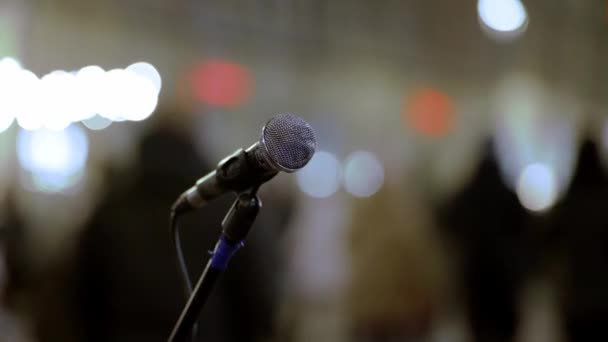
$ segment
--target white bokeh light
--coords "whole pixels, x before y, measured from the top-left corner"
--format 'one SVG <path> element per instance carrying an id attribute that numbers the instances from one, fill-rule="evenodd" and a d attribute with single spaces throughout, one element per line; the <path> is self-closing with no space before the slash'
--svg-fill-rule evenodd
<path id="1" fill-rule="evenodd" d="M 140 121 L 149 117 L 156 108 L 158 99 L 158 93 L 154 85 L 151 81 L 132 72 L 126 70 L 128 77 L 129 91 L 124 99 L 123 105 L 124 107 L 124 117 L 129 120 L 134 121 Z"/>
<path id="2" fill-rule="evenodd" d="M 78 106 L 72 99 L 76 92 L 77 87 L 76 78 L 73 74 L 63 71 L 54 71 L 42 77 L 41 82 L 40 96 L 39 100 L 41 105 L 39 109 L 43 127 L 52 130 L 63 130 L 80 117 Z"/>
<path id="3" fill-rule="evenodd" d="M 522 171 L 528 165 L 539 162 L 549 166 L 555 174 L 557 181 L 557 186 L 559 197 L 567 189 L 572 177 L 576 163 L 577 139 L 577 130 L 576 115 L 581 111 L 575 101 L 562 95 L 556 94 L 550 90 L 532 74 L 515 73 L 504 79 L 497 88 L 493 101 L 493 109 L 497 114 L 495 122 L 494 141 L 493 145 L 502 176 L 506 184 L 515 191 Z"/>
<path id="4" fill-rule="evenodd" d="M 106 118 L 102 117 L 98 115 L 96 115 L 92 117 L 82 121 L 82 124 L 88 128 L 92 130 L 101 130 L 106 128 L 110 126 L 112 122 L 112 121 Z"/>
<path id="5" fill-rule="evenodd" d="M 88 155 L 88 138 L 82 128 L 76 125 L 70 125 L 65 130 L 57 131 L 42 129 L 34 131 L 21 130 L 17 137 L 17 156 L 21 166 L 32 176 L 34 185 L 38 190 L 51 192 L 60 191 L 75 185 L 83 174 Z"/>
<path id="6" fill-rule="evenodd" d="M 154 66 L 149 63 L 145 62 L 139 62 L 131 65 L 126 68 L 126 70 L 135 74 L 153 83 L 157 95 L 160 91 L 162 86 L 162 80 L 160 74 Z"/>
<path id="7" fill-rule="evenodd" d="M 145 119 L 151 115 L 156 107 L 158 99 L 157 93 L 153 83 L 147 79 L 137 75 L 132 72 L 121 69 L 115 69 L 107 72 L 103 81 L 102 88 L 103 102 L 98 114 L 113 121 L 121 121 L 126 120 L 139 121 Z"/>
<path id="8" fill-rule="evenodd" d="M 22 70 L 18 62 L 11 58 L 4 58 L 0 60 L 0 132 L 4 131 L 10 126 L 17 115 L 19 110 L 19 97 L 18 95 L 19 87 L 16 86 L 19 82 Z"/>
<path id="9" fill-rule="evenodd" d="M 114 69 L 105 73 L 103 78 L 101 79 L 100 88 L 100 99 L 99 103 L 98 114 L 113 121 L 119 119 L 123 116 L 124 100 L 126 94 L 129 90 L 128 75 L 123 69 Z"/>
<path id="10" fill-rule="evenodd" d="M 557 181 L 556 176 L 552 168 L 545 164 L 541 163 L 536 163 L 528 165 L 524 168 L 517 182 L 517 195 L 522 205 L 527 209 L 533 211 L 543 211 L 554 205 L 557 199 L 558 195 Z"/>
<path id="11" fill-rule="evenodd" d="M 1 59 L 0 60 L 0 72 L 7 70 L 20 70 L 21 68 L 21 64 L 15 59 L 11 57 L 5 57 Z"/>
<path id="12" fill-rule="evenodd" d="M 88 119 L 99 113 L 100 107 L 103 105 L 99 102 L 103 99 L 101 95 L 103 91 L 105 72 L 100 66 L 88 66 L 80 69 L 76 74 L 76 82 L 78 86 L 76 95 L 73 99 L 81 114 L 80 120 L 84 120 Z"/>
<path id="13" fill-rule="evenodd" d="M 304 168 L 296 173 L 296 179 L 300 190 L 312 197 L 319 198 L 325 198 L 334 194 L 339 188 L 341 180 L 341 165 L 336 156 L 331 153 L 323 151 L 318 151 Z"/>
<path id="14" fill-rule="evenodd" d="M 384 168 L 381 162 L 372 153 L 365 151 L 357 151 L 352 153 L 347 157 L 344 168 L 344 185 L 347 192 L 357 197 L 369 197 L 376 193 L 382 186 L 384 182 Z"/>
<path id="15" fill-rule="evenodd" d="M 509 34 L 523 32 L 527 26 L 528 18 L 525 7 L 520 0 L 479 0 L 478 3 L 477 8 L 480 21 L 484 27 L 493 31 L 496 33 Z"/>
<path id="16" fill-rule="evenodd" d="M 0 59 L 0 100 L 0 132 L 6 130 L 15 119 L 20 127 L 27 130 L 36 130 L 42 128 L 59 131 L 65 129 L 69 124 L 92 119 L 87 122 L 91 129 L 102 129 L 108 126 L 107 120 L 93 119 L 97 115 L 112 121 L 140 121 L 149 117 L 156 109 L 162 79 L 154 66 L 144 62 L 135 63 L 126 69 L 114 69 L 107 72 L 98 66 L 88 66 L 73 72 L 59 70 L 51 72 L 39 79 L 34 73 L 21 68 L 16 60 L 9 58 Z"/>
<path id="17" fill-rule="evenodd" d="M 14 85 L 16 100 L 19 104 L 19 107 L 16 113 L 17 124 L 23 129 L 32 130 L 38 129 L 42 127 L 42 116 L 44 109 L 44 105 L 39 100 L 41 97 L 40 93 L 42 92 L 40 79 L 32 72 L 27 70 L 22 70 Z"/>

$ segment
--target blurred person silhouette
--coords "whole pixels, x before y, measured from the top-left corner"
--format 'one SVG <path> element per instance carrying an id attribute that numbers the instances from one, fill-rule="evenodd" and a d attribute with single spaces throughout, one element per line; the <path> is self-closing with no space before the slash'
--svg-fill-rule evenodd
<path id="1" fill-rule="evenodd" d="M 487 142 L 484 147 L 482 159 L 470 183 L 438 207 L 438 214 L 441 224 L 440 228 L 449 249 L 455 251 L 457 269 L 454 273 L 459 275 L 459 286 L 464 295 L 464 304 L 473 339 L 480 342 L 509 341 L 513 340 L 520 320 L 518 303 L 524 277 L 530 265 L 530 244 L 526 232 L 529 216 L 514 193 L 503 182 L 493 151 L 492 142 Z"/>
<path id="2" fill-rule="evenodd" d="M 185 128 L 192 127 L 187 123 L 161 121 L 143 140 L 137 165 L 128 175 L 116 175 L 108 181 L 107 195 L 83 232 L 75 258 L 74 299 L 80 322 L 82 341 L 166 341 L 185 303 L 168 226 L 169 208 L 178 195 L 192 185 L 194 181 L 213 168 L 214 164 L 199 159 Z M 273 245 L 278 230 L 288 219 L 292 203 L 285 199 L 274 201 L 271 194 L 266 193 L 262 199 L 272 203 L 259 216 L 246 245 L 233 259 L 229 268 L 216 285 L 214 292 L 202 313 L 199 326 L 199 339 L 207 341 L 256 341 L 273 334 L 274 306 L 279 280 L 280 261 L 277 248 Z M 220 232 L 220 223 L 233 200 L 233 196 L 225 196 L 194 213 L 183 217 L 180 230 L 187 262 L 194 282 L 201 273 Z"/>
<path id="3" fill-rule="evenodd" d="M 561 203 L 556 207 L 551 219 L 551 241 L 557 243 L 551 246 L 556 250 L 559 264 L 557 278 L 561 292 L 560 299 L 565 330 L 568 341 L 608 341 L 608 274 L 605 269 L 608 264 L 608 211 L 606 207 L 608 200 L 608 180 L 602 167 L 597 147 L 591 140 L 585 140 L 581 147 L 577 165 L 569 190 Z"/>
<path id="4" fill-rule="evenodd" d="M 443 280 L 442 260 L 434 233 L 434 224 L 428 204 L 416 190 L 415 184 L 403 185 L 386 185 L 371 198 L 356 199 L 349 235 L 349 249 L 352 266 L 350 281 L 347 286 L 347 311 L 351 317 L 353 341 L 367 342 L 398 341 L 425 341 L 429 340 L 440 303 Z"/>

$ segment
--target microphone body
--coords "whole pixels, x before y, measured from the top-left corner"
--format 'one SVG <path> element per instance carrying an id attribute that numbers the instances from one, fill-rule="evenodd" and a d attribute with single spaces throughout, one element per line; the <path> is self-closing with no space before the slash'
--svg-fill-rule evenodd
<path id="1" fill-rule="evenodd" d="M 234 192 L 239 193 L 249 189 L 255 188 L 274 177 L 279 171 L 292 172 L 305 166 L 312 157 L 316 147 L 316 141 L 313 130 L 307 122 L 292 114 L 280 114 L 269 120 L 263 128 L 260 140 L 245 150 L 239 149 L 232 154 L 220 161 L 216 169 L 201 178 L 189 189 L 182 193 L 171 209 L 174 213 L 179 214 L 202 207 L 202 206 L 227 192 Z"/>
<path id="2" fill-rule="evenodd" d="M 259 143 L 255 143 L 246 150 L 239 149 L 229 156 L 220 161 L 216 169 L 210 172 L 201 178 L 190 188 L 183 193 L 173 205 L 172 210 L 177 214 L 202 207 L 207 203 L 228 192 L 241 192 L 260 185 L 274 177 L 279 172 L 269 167 L 262 161 L 260 161 L 258 149 L 261 148 Z"/>

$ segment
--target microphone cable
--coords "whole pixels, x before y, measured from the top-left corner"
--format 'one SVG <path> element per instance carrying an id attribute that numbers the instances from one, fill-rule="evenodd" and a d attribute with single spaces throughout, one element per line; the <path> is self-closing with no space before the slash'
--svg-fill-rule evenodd
<path id="1" fill-rule="evenodd" d="M 176 253 L 176 258 L 178 266 L 182 280 L 183 289 L 186 300 L 188 300 L 191 294 L 193 289 L 186 260 L 185 259 L 182 247 L 179 231 L 179 217 L 175 211 L 171 209 L 169 221 L 170 225 L 170 230 L 172 238 Z M 195 342 L 198 330 L 198 323 L 195 323 L 192 328 L 191 339 L 192 342 Z"/>

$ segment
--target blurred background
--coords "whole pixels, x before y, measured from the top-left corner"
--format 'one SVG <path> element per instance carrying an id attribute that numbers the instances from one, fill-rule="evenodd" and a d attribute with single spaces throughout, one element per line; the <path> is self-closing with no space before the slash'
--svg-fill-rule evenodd
<path id="1" fill-rule="evenodd" d="M 608 2 L 603 0 L 496 0 L 262 1 L 150 0 L 96 1 L 69 0 L 1 0 L 0 5 L 0 341 L 165 341 L 184 303 L 168 227 L 169 208 L 178 195 L 230 153 L 257 140 L 264 122 L 276 114 L 290 112 L 300 115 L 314 127 L 319 145 L 312 161 L 296 174 L 281 174 L 260 191 L 264 206 L 245 247 L 235 256 L 200 318 L 199 341 L 573 341 L 608 340 L 608 210 L 608 128 L 606 121 Z M 220 223 L 234 196 L 226 196 L 183 219 L 182 236 L 192 278 L 199 275 L 220 232 Z"/>

